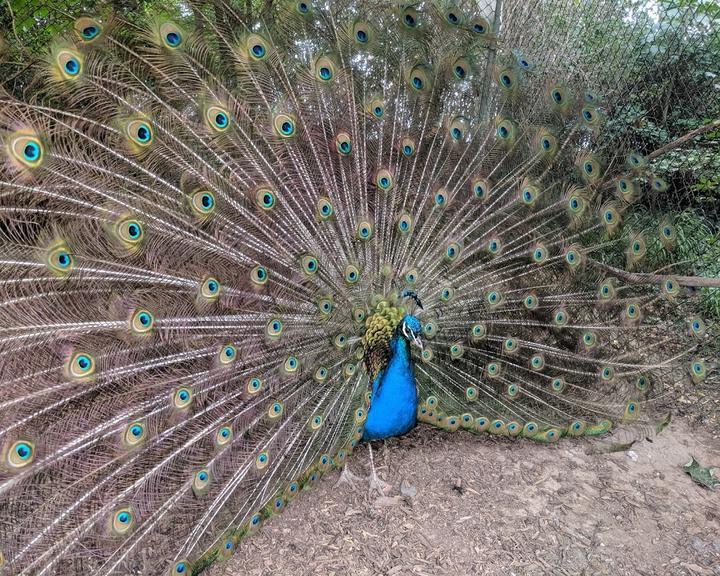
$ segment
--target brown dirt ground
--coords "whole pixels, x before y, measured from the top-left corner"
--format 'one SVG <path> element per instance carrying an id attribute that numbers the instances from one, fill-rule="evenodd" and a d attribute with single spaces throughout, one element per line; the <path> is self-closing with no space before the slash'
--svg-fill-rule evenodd
<path id="1" fill-rule="evenodd" d="M 384 498 L 369 494 L 367 481 L 334 487 L 340 472 L 331 472 L 291 503 L 283 514 L 267 521 L 258 534 L 243 541 L 233 558 L 204 572 L 209 576 L 327 575 L 332 576 L 524 575 L 531 574 L 720 576 L 720 488 L 712 491 L 694 484 L 681 467 L 693 455 L 704 465 L 720 465 L 720 430 L 697 425 L 696 418 L 680 417 L 651 442 L 644 440 L 633 445 L 631 452 L 597 453 L 598 440 L 563 441 L 550 447 L 530 441 L 446 432 L 422 425 L 404 437 L 374 444 L 375 461 L 379 474 L 394 486 L 394 492 Z M 355 474 L 369 474 L 368 448 L 360 446 L 349 461 Z M 402 482 L 418 490 L 414 497 L 399 495 Z"/>

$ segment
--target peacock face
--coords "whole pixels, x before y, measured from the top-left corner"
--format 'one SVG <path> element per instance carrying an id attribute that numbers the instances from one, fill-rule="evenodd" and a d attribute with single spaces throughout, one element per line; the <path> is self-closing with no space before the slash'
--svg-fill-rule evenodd
<path id="1" fill-rule="evenodd" d="M 402 333 L 406 339 L 414 344 L 421 349 L 423 346 L 420 337 L 422 333 L 422 324 L 415 316 L 409 315 L 404 315 L 401 325 L 401 329 Z"/>

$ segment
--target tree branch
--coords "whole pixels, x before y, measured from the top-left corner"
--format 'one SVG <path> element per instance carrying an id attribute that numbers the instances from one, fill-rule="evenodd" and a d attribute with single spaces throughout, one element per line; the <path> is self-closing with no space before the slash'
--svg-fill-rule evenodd
<path id="1" fill-rule="evenodd" d="M 631 284 L 661 284 L 671 277 L 681 285 L 691 287 L 701 287 L 720 288 L 720 278 L 716 278 L 696 276 L 684 276 L 629 272 L 600 262 L 591 258 L 586 259 L 591 264 L 614 275 Z"/>
<path id="2" fill-rule="evenodd" d="M 647 156 L 647 160 L 652 160 L 672 150 L 681 146 L 692 139 L 716 128 L 720 128 L 720 120 L 715 120 L 688 133 L 654 151 Z"/>

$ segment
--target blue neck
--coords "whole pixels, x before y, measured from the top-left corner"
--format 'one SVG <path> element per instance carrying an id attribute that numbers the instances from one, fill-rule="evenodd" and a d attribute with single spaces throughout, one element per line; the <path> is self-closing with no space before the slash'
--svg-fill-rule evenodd
<path id="1" fill-rule="evenodd" d="M 379 439 L 402 435 L 412 429 L 416 425 L 417 405 L 417 392 L 408 343 L 402 336 L 394 336 L 390 345 L 392 353 L 390 361 L 385 369 L 379 373 L 373 384 L 373 395 L 366 422 L 363 439 L 368 440 Z"/>

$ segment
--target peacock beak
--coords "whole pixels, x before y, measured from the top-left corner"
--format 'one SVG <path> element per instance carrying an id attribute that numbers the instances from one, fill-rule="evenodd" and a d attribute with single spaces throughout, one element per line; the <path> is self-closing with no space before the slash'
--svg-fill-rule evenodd
<path id="1" fill-rule="evenodd" d="M 421 339 L 411 330 L 407 330 L 407 326 L 403 321 L 402 327 L 402 331 L 407 340 L 412 341 L 418 348 L 422 350 L 423 346 Z"/>

